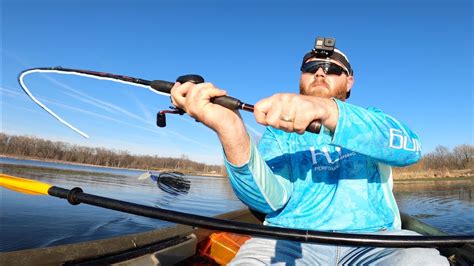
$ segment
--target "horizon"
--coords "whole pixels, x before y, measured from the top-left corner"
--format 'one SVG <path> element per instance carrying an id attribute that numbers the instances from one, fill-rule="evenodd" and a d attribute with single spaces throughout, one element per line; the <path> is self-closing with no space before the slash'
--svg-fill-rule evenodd
<path id="1" fill-rule="evenodd" d="M 112 152 L 117 154 L 121 152 L 128 152 L 132 156 L 140 157 L 143 156 L 155 156 L 160 159 L 170 158 L 173 159 L 189 160 L 193 162 L 202 163 L 195 161 L 190 158 L 185 154 L 183 154 L 179 157 L 172 157 L 144 154 L 134 153 L 128 150 L 120 150 L 113 148 L 112 149 L 104 147 L 98 146 L 91 146 L 81 145 L 77 147 L 82 147 L 94 149 L 105 149 Z M 75 145 L 77 144 L 50 139 L 40 138 L 35 136 L 25 135 L 12 135 L 6 134 L 2 132 L 0 134 L 4 134 L 8 136 L 19 137 L 35 138 L 48 141 L 57 142 L 63 143 L 69 145 Z M 429 153 L 435 152 L 436 148 L 441 147 L 448 148 L 449 152 L 454 152 L 453 149 L 460 146 L 465 145 L 473 145 L 471 144 L 463 144 L 461 143 L 452 148 L 441 145 L 436 146 L 434 150 Z M 210 164 L 204 162 L 203 164 L 210 166 L 223 166 L 223 163 L 217 164 Z M 16 155 L 12 154 L 2 154 L 8 157 L 15 158 Z M 430 153 L 422 154 L 422 159 L 421 157 L 420 162 L 425 156 Z M 396 168 L 406 168 L 404 167 L 393 167 Z M 413 164 L 414 165 L 417 163 Z"/>
<path id="2" fill-rule="evenodd" d="M 225 90 L 232 96 L 251 104 L 279 92 L 298 92 L 299 68 L 303 55 L 312 48 L 316 36 L 335 37 L 337 47 L 348 56 L 355 73 L 355 83 L 348 102 L 365 108 L 373 106 L 405 123 L 420 136 L 423 155 L 433 151 L 439 145 L 451 148 L 463 144 L 473 145 L 473 46 L 472 1 L 464 0 L 358 2 L 342 1 L 335 16 L 325 11 L 324 7 L 309 1 L 231 1 L 224 3 L 205 1 L 199 4 L 188 1 L 137 1 L 125 0 L 113 3 L 108 0 L 96 1 L 2 1 L 2 47 L 1 126 L 3 134 L 26 135 L 84 146 L 128 151 L 135 154 L 177 158 L 184 154 L 196 162 L 218 165 L 223 163 L 223 153 L 215 133 L 187 116 L 167 116 L 167 128 L 156 128 L 155 113 L 170 106 L 169 98 L 154 94 L 145 89 L 111 82 L 57 74 L 33 74 L 26 77 L 25 81 L 34 94 L 65 119 L 91 136 L 86 139 L 59 123 L 26 96 L 17 81 L 18 74 L 26 68 L 59 66 L 106 72 L 151 80 L 158 79 L 174 81 L 180 75 L 196 73 Z M 265 129 L 256 123 L 252 114 L 241 112 L 251 136 L 258 139 Z M 307 13 L 314 9 L 315 17 Z"/>

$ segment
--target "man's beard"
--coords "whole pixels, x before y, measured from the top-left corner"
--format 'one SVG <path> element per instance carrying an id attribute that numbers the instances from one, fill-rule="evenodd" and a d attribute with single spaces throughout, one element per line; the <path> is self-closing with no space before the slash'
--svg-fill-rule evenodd
<path id="1" fill-rule="evenodd" d="M 300 94 L 305 95 L 325 98 L 329 98 L 333 97 L 343 101 L 347 100 L 346 99 L 347 93 L 346 88 L 347 84 L 342 84 L 335 88 L 331 88 L 330 84 L 328 84 L 325 78 L 315 78 L 307 88 L 302 88 L 300 83 Z"/>

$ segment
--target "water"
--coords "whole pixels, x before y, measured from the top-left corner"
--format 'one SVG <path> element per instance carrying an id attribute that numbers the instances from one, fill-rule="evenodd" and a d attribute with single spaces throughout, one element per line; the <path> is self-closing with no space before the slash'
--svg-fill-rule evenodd
<path id="1" fill-rule="evenodd" d="M 395 183 L 395 194 L 400 210 L 450 234 L 474 235 L 474 177 L 467 179 L 455 180 L 457 179 L 422 182 Z"/>
<path id="2" fill-rule="evenodd" d="M 35 160 L 27 160 L 5 157 L 0 157 L 0 163 L 5 164 L 10 164 L 28 166 L 33 166 L 51 168 L 65 170 L 82 171 L 100 173 L 106 173 L 115 175 L 136 176 L 144 171 L 132 169 L 114 168 L 105 167 L 75 164 L 62 163 L 52 162 L 39 161 Z"/>
<path id="3" fill-rule="evenodd" d="M 0 188 L 0 251 L 9 251 L 79 242 L 87 240 L 93 240 L 146 231 L 173 225 L 168 222 L 117 212 L 83 204 L 72 206 L 67 201 L 49 196 L 39 196 L 27 195 Z M 207 216 L 213 216 L 230 211 L 243 208 L 243 204 L 235 197 L 226 179 L 215 177 L 187 176 L 191 181 L 191 188 L 187 194 L 179 195 L 172 195 L 161 191 L 152 179 L 140 180 L 136 179 L 143 171 L 124 170 L 122 175 L 120 169 L 101 168 L 84 166 L 70 165 L 4 158 L 0 158 L 3 173 L 26 178 L 37 180 L 65 188 L 81 187 L 86 193 L 94 194 L 121 200 L 189 213 Z M 57 169 L 77 170 L 77 172 L 62 171 Z M 101 170 L 100 174 L 90 173 L 97 169 Z M 55 168 L 34 168 L 30 166 L 51 167 Z"/>
<path id="4" fill-rule="evenodd" d="M 57 245 L 99 239 L 140 232 L 172 225 L 171 223 L 122 213 L 82 204 L 75 206 L 70 205 L 67 201 L 48 196 L 29 196 L 0 188 L 0 251 L 9 251 Z M 190 176 L 191 188 L 187 195 L 171 195 L 160 190 L 152 180 L 136 180 L 142 171 L 34 161 L 5 158 L 0 158 L 3 173 L 39 180 L 65 188 L 80 186 L 85 192 L 141 204 L 207 216 L 211 216 L 242 208 L 243 205 L 234 195 L 226 178 Z M 474 180 L 462 181 L 412 182 L 405 184 L 395 184 L 395 191 L 400 210 L 414 216 L 451 234 L 463 234 L 474 235 L 474 202 L 473 198 Z M 31 166 L 44 167 L 50 168 L 32 168 Z"/>

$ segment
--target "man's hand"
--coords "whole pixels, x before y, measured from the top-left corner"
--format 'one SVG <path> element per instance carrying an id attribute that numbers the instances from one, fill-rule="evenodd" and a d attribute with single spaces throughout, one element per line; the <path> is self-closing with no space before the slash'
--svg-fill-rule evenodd
<path id="1" fill-rule="evenodd" d="M 337 105 L 334 100 L 324 98 L 294 94 L 280 93 L 260 101 L 255 105 L 254 114 L 257 122 L 263 125 L 269 126 L 289 132 L 295 132 L 299 134 L 303 134 L 308 126 L 313 121 L 318 120 L 333 133 L 337 125 L 338 115 L 338 110 Z"/>
<path id="2" fill-rule="evenodd" d="M 210 83 L 205 83 L 195 84 L 187 82 L 183 84 L 176 83 L 171 90 L 171 98 L 173 105 L 185 111 L 192 117 L 214 130 L 217 134 L 225 151 L 227 158 L 231 163 L 239 165 L 247 161 L 250 153 L 250 140 L 245 128 L 244 124 L 237 110 L 231 110 L 216 104 L 210 103 L 211 98 L 227 95 L 224 90 L 219 89 Z"/>
<path id="3" fill-rule="evenodd" d="M 206 83 L 194 84 L 189 82 L 183 83 L 185 84 L 176 83 L 171 90 L 171 98 L 173 105 L 185 111 L 192 117 L 209 127 L 218 133 L 223 130 L 226 126 L 230 126 L 238 120 L 241 120 L 237 112 L 228 109 L 219 105 L 214 104 L 210 102 L 211 98 L 227 95 L 225 91 L 217 88 L 212 83 Z"/>

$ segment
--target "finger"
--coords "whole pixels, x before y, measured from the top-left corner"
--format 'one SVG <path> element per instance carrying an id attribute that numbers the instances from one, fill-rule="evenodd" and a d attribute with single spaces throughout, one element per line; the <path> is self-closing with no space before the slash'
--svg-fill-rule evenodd
<path id="1" fill-rule="evenodd" d="M 254 116 L 257 122 L 263 125 L 267 125 L 266 122 L 266 115 L 268 111 L 271 107 L 271 98 L 265 98 L 256 103 L 254 107 Z"/>
<path id="2" fill-rule="evenodd" d="M 172 96 L 178 105 L 184 105 L 185 101 L 186 98 L 195 85 L 195 84 L 190 82 L 186 82 L 182 84 L 178 82 L 177 81 L 173 87 L 172 86 L 171 92 Z"/>
<path id="3" fill-rule="evenodd" d="M 185 89 L 180 82 L 176 82 L 171 89 L 170 92 L 171 101 L 173 105 L 179 107 L 183 104 L 184 104 L 184 98 L 186 93 Z"/>
<path id="4" fill-rule="evenodd" d="M 199 84 L 188 90 L 185 101 L 187 106 L 192 107 L 193 110 L 195 106 L 199 108 L 210 103 L 211 99 L 215 97 L 226 95 L 226 92 L 217 88 L 211 83 L 203 83 Z"/>
<path id="5" fill-rule="evenodd" d="M 216 97 L 223 96 L 227 95 L 227 92 L 214 86 L 212 83 L 204 83 L 196 86 L 196 94 L 200 100 L 209 100 Z"/>
<path id="6" fill-rule="evenodd" d="M 320 109 L 313 105 L 306 104 L 302 103 L 300 108 L 297 109 L 295 115 L 294 127 L 294 131 L 299 134 L 304 134 L 307 128 L 311 122 L 318 119 L 321 115 L 321 109 Z"/>
<path id="7" fill-rule="evenodd" d="M 293 124 L 293 131 L 299 134 L 304 134 L 306 130 L 306 129 L 311 121 L 308 121 L 308 118 L 303 114 L 299 114 L 297 113 L 295 117 L 295 120 Z"/>
<path id="8" fill-rule="evenodd" d="M 276 99 L 272 102 L 271 107 L 266 114 L 265 121 L 266 124 L 275 128 L 280 128 L 281 117 L 282 113 L 282 102 Z"/>
<path id="9" fill-rule="evenodd" d="M 292 121 L 285 121 L 281 120 L 280 122 L 279 120 L 279 126 L 278 128 L 284 131 L 289 133 L 294 132 L 294 128 L 293 126 L 294 122 Z"/>
<path id="10" fill-rule="evenodd" d="M 291 102 L 288 103 L 290 104 L 284 104 L 282 110 L 280 118 L 280 129 L 284 130 L 286 132 L 294 132 L 294 126 L 296 115 L 296 111 L 297 107 L 295 103 Z M 290 119 L 288 120 L 290 121 L 285 121 L 284 118 Z"/>

